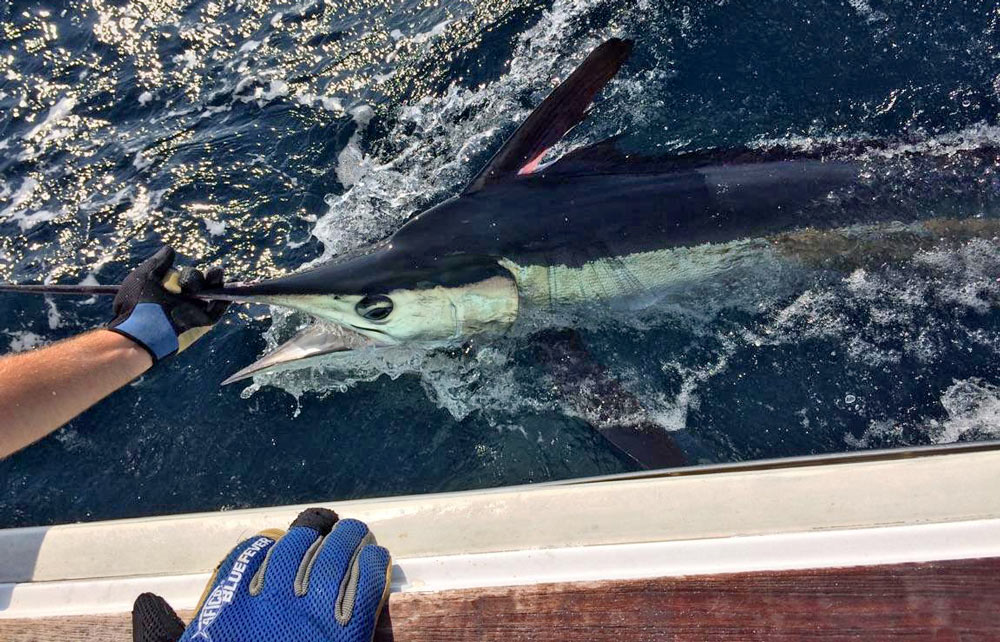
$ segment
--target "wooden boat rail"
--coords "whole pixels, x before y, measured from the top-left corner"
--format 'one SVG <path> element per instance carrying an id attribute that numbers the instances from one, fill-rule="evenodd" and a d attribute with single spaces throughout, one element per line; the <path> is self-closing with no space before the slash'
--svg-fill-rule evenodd
<path id="1" fill-rule="evenodd" d="M 817 639 L 1000 640 L 1000 448 L 996 443 L 677 471 L 494 490 L 324 504 L 344 515 L 364 519 L 394 555 L 393 595 L 376 639 L 421 640 L 778 640 Z M 289 523 L 301 506 L 0 531 L 0 640 L 129 639 L 128 607 L 139 591 L 157 591 L 181 609 L 191 609 L 215 561 L 238 539 L 259 529 Z"/>

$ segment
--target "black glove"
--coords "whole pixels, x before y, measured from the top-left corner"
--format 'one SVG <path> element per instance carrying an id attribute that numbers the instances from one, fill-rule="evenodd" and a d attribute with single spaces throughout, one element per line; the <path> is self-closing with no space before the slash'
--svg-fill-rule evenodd
<path id="1" fill-rule="evenodd" d="M 108 328 L 133 340 L 149 352 L 155 362 L 185 349 L 210 330 L 225 312 L 229 304 L 224 301 L 203 301 L 186 295 L 196 294 L 206 287 L 217 287 L 222 285 L 223 272 L 220 267 L 210 268 L 205 275 L 193 268 L 188 267 L 179 272 L 171 270 L 176 252 L 169 246 L 165 246 L 130 273 L 122 283 L 113 303 L 114 319 L 108 324 Z"/>

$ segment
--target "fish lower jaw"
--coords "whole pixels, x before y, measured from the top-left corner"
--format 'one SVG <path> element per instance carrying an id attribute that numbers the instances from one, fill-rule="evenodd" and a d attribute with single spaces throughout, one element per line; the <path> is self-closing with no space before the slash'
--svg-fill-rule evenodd
<path id="1" fill-rule="evenodd" d="M 328 319 L 324 319 L 325 322 L 338 326 L 349 332 L 354 332 L 365 337 L 380 346 L 385 346 L 400 345 L 399 341 L 391 336 L 378 330 L 358 326 L 351 324 L 346 324 L 342 322 Z"/>

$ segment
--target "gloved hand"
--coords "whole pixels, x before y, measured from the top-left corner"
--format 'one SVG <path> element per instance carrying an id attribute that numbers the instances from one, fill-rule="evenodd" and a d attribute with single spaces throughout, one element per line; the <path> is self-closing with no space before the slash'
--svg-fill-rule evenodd
<path id="1" fill-rule="evenodd" d="M 192 621 L 187 629 L 162 598 L 150 593 L 139 595 L 133 608 L 133 642 L 168 642 L 204 640 L 210 642 L 372 642 L 378 617 L 389 595 L 391 560 L 388 551 L 378 545 L 365 524 L 356 520 L 338 521 L 337 515 L 328 509 L 312 508 L 301 513 L 282 537 L 281 531 L 265 531 L 238 544 L 221 563 L 207 585 Z"/>
<path id="2" fill-rule="evenodd" d="M 226 311 L 229 302 L 221 301 L 202 301 L 189 296 L 197 293 L 207 286 L 216 287 L 222 284 L 222 269 L 214 266 L 204 275 L 198 270 L 188 267 L 179 272 L 170 270 L 176 254 L 171 247 L 165 246 L 130 273 L 122 283 L 113 303 L 114 318 L 108 325 L 109 329 L 132 339 L 148 351 L 155 362 L 185 349 L 210 330 Z"/>

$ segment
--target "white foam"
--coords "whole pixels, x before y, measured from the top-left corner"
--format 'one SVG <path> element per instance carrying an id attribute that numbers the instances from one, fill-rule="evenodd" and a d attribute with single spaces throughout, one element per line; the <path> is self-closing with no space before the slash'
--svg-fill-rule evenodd
<path id="1" fill-rule="evenodd" d="M 357 143 L 357 133 L 351 137 L 351 138 L 346 146 L 339 152 L 336 173 L 338 179 L 345 188 L 349 188 L 353 186 L 367 173 L 368 169 L 364 153 L 359 147 Z"/>
<path id="2" fill-rule="evenodd" d="M 731 341 L 724 343 L 723 349 L 715 361 L 711 361 L 692 367 L 673 361 L 662 364 L 661 368 L 665 371 L 673 371 L 680 375 L 681 381 L 679 389 L 676 394 L 666 398 L 662 393 L 654 393 L 640 396 L 643 400 L 643 404 L 649 408 L 649 417 L 663 428 L 671 431 L 684 429 L 687 425 L 687 419 L 691 410 L 695 410 L 701 405 L 697 391 L 712 378 L 728 369 L 730 355 L 736 351 L 737 345 Z"/>
<path id="3" fill-rule="evenodd" d="M 862 448 L 908 445 L 908 432 L 928 436 L 932 443 L 941 444 L 956 443 L 968 435 L 981 438 L 1000 438 L 1000 386 L 977 378 L 956 381 L 941 393 L 939 402 L 946 415 L 944 419 L 930 419 L 916 424 L 907 421 L 885 420 L 872 421 L 859 439 L 849 435 L 844 439 L 850 447 Z"/>
<path id="4" fill-rule="evenodd" d="M 144 155 L 142 151 L 138 151 L 135 155 L 133 159 L 133 166 L 140 171 L 146 169 L 152 165 L 152 160 Z"/>
<path id="5" fill-rule="evenodd" d="M 29 214 L 17 213 L 11 216 L 9 219 L 17 221 L 21 230 L 26 231 L 41 223 L 51 221 L 64 214 L 64 210 L 46 210 L 42 209 Z"/>
<path id="6" fill-rule="evenodd" d="M 58 309 L 54 299 L 52 296 L 46 296 L 45 300 L 47 307 L 47 319 L 49 328 L 53 330 L 58 329 L 62 324 L 62 316 Z"/>
<path id="7" fill-rule="evenodd" d="M 272 79 L 269 84 L 267 90 L 262 90 L 259 97 L 262 101 L 267 102 L 274 100 L 275 98 L 287 96 L 289 92 L 289 86 L 284 80 L 276 79 Z"/>
<path id="8" fill-rule="evenodd" d="M 153 98 L 153 94 L 149 91 L 143 91 L 138 98 L 138 101 L 140 105 L 144 106 L 151 102 Z"/>
<path id="9" fill-rule="evenodd" d="M 345 146 L 338 155 L 338 162 L 336 168 L 336 174 L 341 184 L 348 188 L 354 186 L 368 171 L 372 165 L 360 147 L 361 136 L 375 113 L 370 106 L 362 104 L 353 108 L 349 111 L 356 124 L 356 129 Z"/>
<path id="10" fill-rule="evenodd" d="M 436 24 L 430 29 L 427 31 L 415 34 L 409 39 L 415 43 L 420 44 L 424 43 L 443 34 L 446 30 L 448 26 L 453 21 L 449 20 L 445 20 Z"/>
<path id="11" fill-rule="evenodd" d="M 245 88 L 258 81 L 255 76 L 245 76 L 238 81 L 235 86 L 232 90 L 232 94 L 237 95 L 243 92 Z"/>
<path id="12" fill-rule="evenodd" d="M 38 186 L 38 182 L 33 178 L 29 177 L 25 177 L 22 181 L 17 190 L 12 194 L 10 204 L 2 210 L 0 210 L 0 220 L 5 220 L 9 219 L 31 198 Z M 11 190 L 5 182 L 1 196 L 6 197 L 11 195 Z"/>
<path id="13" fill-rule="evenodd" d="M 374 111 L 370 105 L 365 104 L 361 104 L 353 108 L 349 112 L 357 124 L 359 128 L 363 128 L 367 127 L 374 115 Z"/>
<path id="14" fill-rule="evenodd" d="M 11 337 L 9 350 L 12 352 L 22 352 L 48 343 L 44 338 L 34 333 L 27 331 L 7 331 L 4 333 Z"/>
<path id="15" fill-rule="evenodd" d="M 857 160 L 876 159 L 898 159 L 916 155 L 924 156 L 945 157 L 961 152 L 973 151 L 1000 145 L 1000 127 L 983 121 L 955 131 L 942 133 L 914 142 L 902 142 L 881 146 L 875 146 L 858 156 Z M 792 150 L 810 151 L 817 148 L 855 142 L 873 141 L 878 138 L 860 131 L 847 136 L 842 135 L 824 136 L 820 135 L 800 136 L 793 135 L 780 138 L 760 137 L 752 141 L 753 145 L 762 148 L 779 146 Z"/>
<path id="16" fill-rule="evenodd" d="M 99 194 L 93 195 L 79 205 L 79 210 L 85 212 L 90 212 L 102 209 L 112 209 L 127 199 L 132 192 L 131 186 L 124 186 L 105 199 L 99 198 Z M 105 176 L 105 184 L 111 183 L 114 177 L 109 174 Z"/>
<path id="17" fill-rule="evenodd" d="M 145 186 L 140 186 L 136 189 L 132 199 L 132 205 L 122 215 L 125 219 L 134 222 L 142 222 L 149 218 L 158 208 L 166 189 L 163 190 L 151 191 Z"/>
<path id="18" fill-rule="evenodd" d="M 76 99 L 70 95 L 62 98 L 54 105 L 49 110 L 44 120 L 33 128 L 24 136 L 25 140 L 32 140 L 39 136 L 51 132 L 53 128 L 71 114 L 72 110 L 76 105 Z"/>
<path id="19" fill-rule="evenodd" d="M 225 233 L 227 225 L 225 221 L 217 221 L 207 218 L 201 218 L 206 227 L 206 229 L 211 236 L 223 236 Z"/>
<path id="20" fill-rule="evenodd" d="M 290 88 L 287 82 L 280 78 L 269 78 L 266 88 L 260 84 L 265 80 L 254 75 L 248 75 L 240 79 L 232 90 L 234 98 L 242 103 L 256 102 L 258 106 L 262 108 L 267 104 L 276 99 L 288 96 L 290 92 Z M 209 106 L 201 115 L 211 114 L 231 110 L 231 105 Z M 298 94 L 294 99 L 301 104 L 308 104 L 311 94 Z M 246 94 L 245 90 L 251 85 L 255 85 L 252 93 Z"/>
<path id="21" fill-rule="evenodd" d="M 933 439 L 937 443 L 953 443 L 972 431 L 993 437 L 1000 436 L 1000 387 L 979 379 L 970 379 L 956 382 L 945 391 L 941 398 L 941 403 L 948 415 L 947 419 L 939 424 L 939 430 Z"/>
<path id="22" fill-rule="evenodd" d="M 345 110 L 342 102 L 338 97 L 322 96 L 320 99 L 321 104 L 327 111 L 343 113 Z"/>
<path id="23" fill-rule="evenodd" d="M 198 54 L 192 49 L 186 49 L 183 54 L 175 55 L 172 59 L 174 63 L 183 64 L 185 70 L 188 71 L 194 68 L 198 63 Z"/>
<path id="24" fill-rule="evenodd" d="M 232 107 L 229 103 L 224 105 L 211 106 L 206 109 L 200 114 L 199 113 L 199 118 L 209 118 L 217 114 L 230 111 Z"/>
<path id="25" fill-rule="evenodd" d="M 883 22 L 888 20 L 888 16 L 882 12 L 873 9 L 867 0 L 848 0 L 849 5 L 863 18 L 869 23 L 878 22 Z"/>

